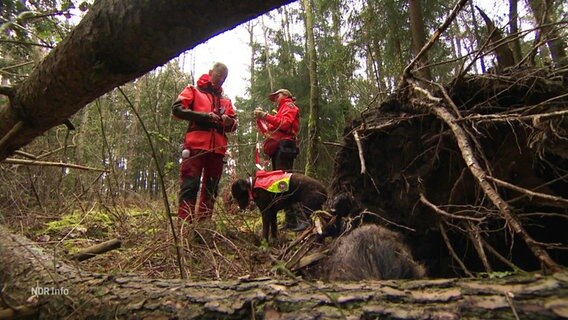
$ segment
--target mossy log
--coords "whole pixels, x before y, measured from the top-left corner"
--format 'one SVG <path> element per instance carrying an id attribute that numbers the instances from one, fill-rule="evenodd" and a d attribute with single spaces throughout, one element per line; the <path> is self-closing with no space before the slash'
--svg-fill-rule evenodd
<path id="1" fill-rule="evenodd" d="M 0 225 L 0 276 L 3 303 L 1 313 L 14 315 L 16 309 L 23 310 L 39 319 L 80 318 L 114 319 L 173 319 L 215 318 L 232 319 L 316 319 L 352 318 L 411 319 L 513 319 L 556 319 L 568 316 L 568 271 L 545 276 L 534 273 L 487 279 L 432 279 L 405 281 L 346 282 L 314 283 L 296 279 L 264 279 L 196 282 L 177 279 L 148 279 L 133 275 L 97 274 L 86 272 L 66 261 L 60 260 L 22 236 L 12 234 L 4 227 Z"/>

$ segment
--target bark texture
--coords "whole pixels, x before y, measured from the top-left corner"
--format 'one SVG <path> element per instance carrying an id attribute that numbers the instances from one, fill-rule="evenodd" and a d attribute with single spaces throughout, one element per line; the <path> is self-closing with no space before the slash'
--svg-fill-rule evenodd
<path id="1" fill-rule="evenodd" d="M 328 319 L 343 318 L 366 319 L 512 319 L 516 315 L 522 319 L 555 319 L 568 316 L 568 273 L 564 271 L 550 276 L 527 274 L 497 279 L 453 279 L 398 281 L 310 283 L 298 279 L 286 280 L 257 279 L 246 281 L 191 282 L 182 280 L 143 279 L 133 275 L 111 275 L 87 273 L 61 260 L 55 258 L 23 237 L 11 234 L 6 228 L 0 226 L 0 280 L 3 288 L 2 295 L 3 301 L 9 301 L 11 305 L 29 313 L 33 309 L 38 319 L 83 318 L 112 319 L 189 319 L 202 318 L 245 319 L 249 318 L 284 319 Z M 32 297 L 32 289 L 37 287 L 58 289 L 60 294 L 45 294 Z"/>
<path id="2" fill-rule="evenodd" d="M 16 150 L 51 127 L 61 124 L 88 103 L 116 87 L 136 78 L 165 63 L 179 54 L 216 35 L 278 6 L 291 2 L 290 0 L 246 1 L 176 1 L 156 0 L 151 1 L 133 0 L 102 0 L 96 2 L 81 22 L 42 62 L 27 79 L 15 89 L 8 105 L 0 106 L 0 159 L 4 159 Z"/>

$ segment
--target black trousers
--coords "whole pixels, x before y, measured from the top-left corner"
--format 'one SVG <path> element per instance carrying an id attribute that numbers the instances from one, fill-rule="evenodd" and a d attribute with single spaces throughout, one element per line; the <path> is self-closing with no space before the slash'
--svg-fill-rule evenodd
<path id="1" fill-rule="evenodd" d="M 293 168 L 294 161 L 298 153 L 298 149 L 295 141 L 291 140 L 281 140 L 276 153 L 271 157 L 272 166 L 272 170 L 282 170 L 286 171 L 294 169 Z"/>
<path id="2" fill-rule="evenodd" d="M 282 140 L 280 143 L 276 152 L 271 159 L 272 165 L 272 170 L 281 170 L 288 171 L 293 170 L 294 161 L 297 156 L 299 151 L 296 145 L 296 141 L 290 140 Z M 306 220 L 306 217 L 298 217 L 299 213 L 303 211 L 296 208 L 289 208 L 285 210 L 285 227 L 291 229 L 295 229 L 298 225 L 298 218 L 302 220 Z"/>

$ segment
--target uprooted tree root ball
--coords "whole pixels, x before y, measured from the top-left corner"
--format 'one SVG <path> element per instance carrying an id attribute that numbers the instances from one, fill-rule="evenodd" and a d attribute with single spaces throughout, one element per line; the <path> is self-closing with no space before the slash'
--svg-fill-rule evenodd
<path id="1" fill-rule="evenodd" d="M 564 231 L 568 226 L 568 181 L 566 176 L 568 168 L 568 110 L 568 88 L 566 75 L 547 69 L 512 69 L 505 73 L 458 77 L 445 87 L 433 85 L 426 90 L 412 81 L 389 99 L 363 113 L 361 119 L 345 130 L 344 146 L 337 155 L 329 200 L 351 198 L 353 202 L 340 214 L 349 215 L 366 210 L 373 213 L 370 219 L 402 232 L 407 236 L 415 258 L 426 263 L 430 276 L 470 275 L 475 271 L 510 270 L 537 270 L 541 264 L 552 270 L 568 263 Z"/>

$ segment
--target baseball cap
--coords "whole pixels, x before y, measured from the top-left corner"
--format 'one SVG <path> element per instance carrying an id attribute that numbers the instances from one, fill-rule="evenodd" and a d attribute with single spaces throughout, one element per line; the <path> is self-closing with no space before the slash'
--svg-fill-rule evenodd
<path id="1" fill-rule="evenodd" d="M 286 89 L 280 89 L 276 91 L 271 93 L 268 95 L 269 99 L 269 100 L 274 101 L 275 97 L 279 94 L 283 94 L 288 97 L 293 97 L 290 91 Z"/>

